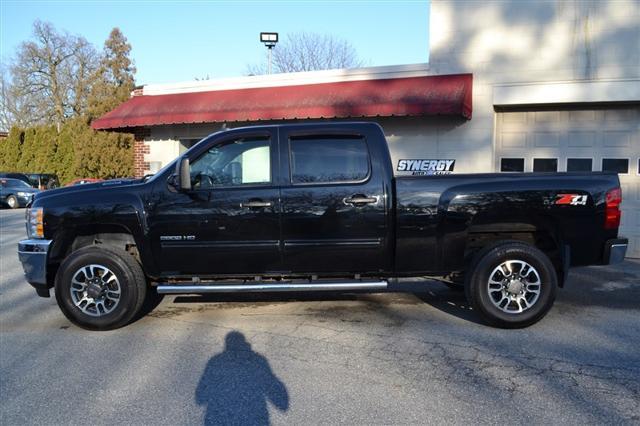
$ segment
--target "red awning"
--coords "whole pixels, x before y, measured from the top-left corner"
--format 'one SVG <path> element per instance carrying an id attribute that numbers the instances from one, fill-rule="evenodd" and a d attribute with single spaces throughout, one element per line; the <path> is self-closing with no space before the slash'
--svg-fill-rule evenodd
<path id="1" fill-rule="evenodd" d="M 472 111 L 472 74 L 467 74 L 367 80 L 271 87 L 210 91 L 160 95 L 149 95 L 135 96 L 91 124 L 94 129 L 112 130 L 136 127 L 172 124 L 269 120 L 396 116 L 455 115 L 470 119 Z"/>

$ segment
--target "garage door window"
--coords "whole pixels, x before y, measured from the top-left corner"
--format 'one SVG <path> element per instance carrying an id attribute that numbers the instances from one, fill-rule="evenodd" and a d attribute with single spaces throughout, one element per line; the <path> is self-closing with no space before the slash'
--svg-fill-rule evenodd
<path id="1" fill-rule="evenodd" d="M 501 158 L 501 172 L 524 172 L 524 158 Z"/>
<path id="2" fill-rule="evenodd" d="M 533 161 L 533 172 L 557 172 L 558 166 L 558 160 L 555 158 L 535 158 Z"/>
<path id="3" fill-rule="evenodd" d="M 588 172 L 592 171 L 592 159 L 588 158 L 568 158 L 567 161 L 567 172 Z"/>
<path id="4" fill-rule="evenodd" d="M 629 170 L 629 159 L 609 158 L 604 158 L 602 161 L 602 171 L 614 172 L 623 174 L 627 174 Z"/>

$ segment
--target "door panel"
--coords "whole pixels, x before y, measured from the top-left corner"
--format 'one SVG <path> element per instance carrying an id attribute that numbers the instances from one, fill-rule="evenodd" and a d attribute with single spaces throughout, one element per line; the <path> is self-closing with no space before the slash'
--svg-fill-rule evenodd
<path id="1" fill-rule="evenodd" d="M 280 192 L 272 171 L 278 159 L 276 138 L 271 132 L 265 137 L 245 137 L 235 134 L 219 142 L 212 142 L 211 146 L 191 159 L 192 163 L 191 175 L 193 190 L 186 192 L 171 191 L 168 185 L 161 198 L 149 209 L 150 236 L 161 273 L 166 276 L 216 275 L 221 274 L 237 275 L 258 274 L 281 270 L 280 231 Z"/>
<path id="2" fill-rule="evenodd" d="M 322 273 L 345 272 L 358 273 L 375 272 L 388 267 L 387 244 L 388 214 L 385 201 L 384 185 L 380 178 L 372 175 L 366 142 L 363 137 L 357 136 L 358 142 L 354 142 L 354 137 L 335 136 L 311 139 L 302 138 L 294 143 L 285 135 L 280 145 L 290 151 L 284 160 L 289 163 L 289 182 L 281 188 L 282 210 L 282 236 L 284 248 L 284 269 L 294 272 L 311 272 Z M 364 156 L 354 152 L 364 148 Z M 315 162 L 316 167 L 306 167 Z"/>

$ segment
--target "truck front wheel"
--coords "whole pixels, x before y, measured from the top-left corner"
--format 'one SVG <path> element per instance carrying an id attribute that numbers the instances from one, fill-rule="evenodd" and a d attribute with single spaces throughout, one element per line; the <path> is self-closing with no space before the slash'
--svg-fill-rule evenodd
<path id="1" fill-rule="evenodd" d="M 519 328 L 531 325 L 540 320 L 551 308 L 555 299 L 557 284 L 556 272 L 550 260 L 542 251 L 528 244 L 516 241 L 503 241 L 482 249 L 475 257 L 470 267 L 465 286 L 467 298 L 473 309 L 489 324 L 504 328 Z"/>
<path id="2" fill-rule="evenodd" d="M 92 330 L 108 330 L 122 327 L 131 321 L 140 310 L 146 297 L 147 287 L 145 276 L 140 265 L 133 256 L 123 250 L 114 247 L 90 246 L 78 250 L 69 255 L 60 266 L 55 281 L 55 292 L 57 303 L 67 318 L 80 327 Z"/>

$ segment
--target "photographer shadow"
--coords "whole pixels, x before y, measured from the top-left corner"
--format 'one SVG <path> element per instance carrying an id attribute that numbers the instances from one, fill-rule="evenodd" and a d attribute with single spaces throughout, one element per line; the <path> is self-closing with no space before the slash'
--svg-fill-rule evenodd
<path id="1" fill-rule="evenodd" d="M 242 333 L 233 331 L 226 335 L 224 351 L 214 356 L 208 361 L 195 393 L 196 404 L 206 406 L 206 412 L 204 420 L 204 425 L 221 424 L 234 424 L 269 425 L 268 401 L 280 411 L 288 411 L 289 403 L 288 392 L 283 382 L 276 377 L 265 357 L 258 353 L 254 352 Z"/>

